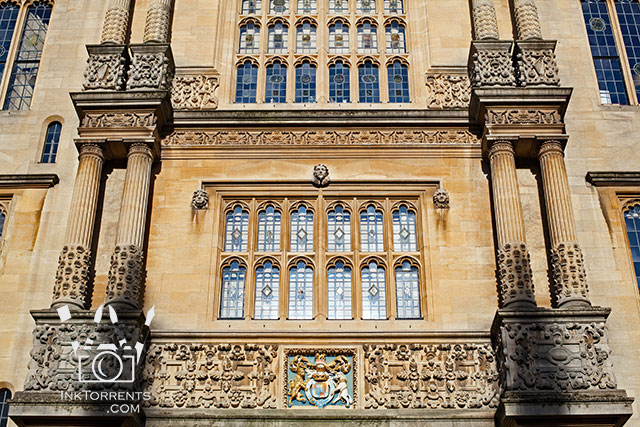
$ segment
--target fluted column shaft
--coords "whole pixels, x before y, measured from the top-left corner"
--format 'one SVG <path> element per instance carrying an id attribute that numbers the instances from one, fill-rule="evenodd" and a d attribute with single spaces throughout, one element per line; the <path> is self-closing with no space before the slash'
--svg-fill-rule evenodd
<path id="1" fill-rule="evenodd" d="M 524 224 L 515 164 L 515 156 L 512 141 L 494 141 L 489 150 L 493 199 L 498 245 L 499 298 L 501 307 L 536 307 L 530 263 L 530 256 L 526 246 Z"/>
<path id="2" fill-rule="evenodd" d="M 518 40 L 542 40 L 542 35 L 537 8 L 534 0 L 514 0 L 513 3 L 515 20 Z"/>
<path id="3" fill-rule="evenodd" d="M 112 255 L 107 290 L 107 303 L 124 309 L 140 309 L 141 301 L 144 287 L 143 252 L 145 226 L 147 215 L 153 153 L 150 147 L 144 143 L 134 143 L 129 148 L 127 166 L 116 239 L 116 246 Z"/>
<path id="4" fill-rule="evenodd" d="M 109 5 L 105 17 L 101 39 L 101 43 L 105 43 L 126 44 L 126 36 L 129 24 L 130 6 L 132 0 L 109 0 Z"/>
<path id="5" fill-rule="evenodd" d="M 88 284 L 90 280 L 89 274 L 91 261 L 91 242 L 92 242 L 104 155 L 101 147 L 93 144 L 85 144 L 80 147 L 79 161 L 63 248 L 60 254 L 53 299 L 52 308 L 67 304 L 74 308 L 81 309 L 86 308 L 88 300 Z"/>
<path id="6" fill-rule="evenodd" d="M 144 34 L 144 43 L 153 42 L 168 43 L 169 31 L 171 14 L 172 0 L 152 0 L 147 13 Z"/>
<path id="7" fill-rule="evenodd" d="M 474 40 L 498 40 L 499 36 L 497 20 L 495 8 L 492 0 L 472 0 L 472 12 L 474 31 Z"/>
<path id="8" fill-rule="evenodd" d="M 582 252 L 577 242 L 576 228 L 564 158 L 563 145 L 557 140 L 547 140 L 542 143 L 538 153 L 541 169 L 547 220 L 551 244 L 551 266 L 553 273 L 552 302 L 555 307 L 569 307 L 590 305 Z"/>

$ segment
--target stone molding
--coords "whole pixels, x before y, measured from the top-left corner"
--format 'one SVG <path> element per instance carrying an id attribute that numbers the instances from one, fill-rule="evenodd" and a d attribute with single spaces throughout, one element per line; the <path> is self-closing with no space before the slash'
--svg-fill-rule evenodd
<path id="1" fill-rule="evenodd" d="M 86 113 L 82 120 L 81 126 L 87 128 L 143 127 L 154 127 L 157 123 L 157 117 L 155 113 L 113 112 L 115 113 Z"/>
<path id="2" fill-rule="evenodd" d="M 90 248 L 80 245 L 74 246 L 64 245 L 59 257 L 53 296 L 52 306 L 57 306 L 69 304 L 76 308 L 81 309 L 85 308 L 88 297 L 89 284 L 91 279 L 90 275 L 91 265 L 91 252 Z"/>
<path id="3" fill-rule="evenodd" d="M 142 295 L 145 276 L 144 265 L 144 259 L 142 250 L 134 245 L 117 245 L 111 257 L 108 281 L 106 291 L 106 298 L 107 304 L 113 305 L 130 309 L 138 309 L 141 304 Z"/>
<path id="4" fill-rule="evenodd" d="M 515 73 L 511 53 L 513 43 L 509 41 L 473 41 L 471 46 L 469 62 L 469 73 L 472 86 L 476 87 L 491 86 L 499 86 L 516 87 Z"/>
<path id="5" fill-rule="evenodd" d="M 176 69 L 176 73 L 171 85 L 171 100 L 174 110 L 212 110 L 217 109 L 218 105 L 219 74 L 213 69 L 207 70 L 201 70 L 195 69 Z"/>
<path id="6" fill-rule="evenodd" d="M 89 54 L 87 61 L 87 66 L 84 75 L 83 90 L 112 90 L 117 91 L 123 89 L 126 81 L 125 76 L 128 63 L 128 55 L 126 46 L 122 45 L 87 45 L 87 50 Z"/>
<path id="7" fill-rule="evenodd" d="M 560 86 L 559 71 L 555 53 L 556 41 L 517 41 L 515 45 L 515 60 L 518 85 L 523 87 L 540 85 L 553 86 Z"/>
<path id="8" fill-rule="evenodd" d="M 554 110 L 530 109 L 494 109 L 492 108 L 486 112 L 485 123 L 488 125 L 538 125 L 561 124 L 561 119 L 558 111 Z"/>
<path id="9" fill-rule="evenodd" d="M 477 40 L 499 40 L 499 35 L 498 26 L 495 8 L 492 0 L 473 0 L 472 5 L 472 10 L 474 34 L 474 38 Z"/>
<path id="10" fill-rule="evenodd" d="M 469 79 L 467 75 L 459 74 L 445 74 L 439 73 L 437 74 L 429 74 L 426 76 L 427 96 L 427 108 L 436 110 L 447 109 L 461 109 L 468 108 L 471 95 L 471 87 Z"/>
<path id="11" fill-rule="evenodd" d="M 55 174 L 0 174 L 0 188 L 51 188 L 59 183 L 59 177 Z"/>
<path id="12" fill-rule="evenodd" d="M 640 186 L 640 172 L 632 172 L 602 171 L 588 171 L 585 177 L 586 181 L 592 185 L 597 187 L 604 186 Z"/>
<path id="13" fill-rule="evenodd" d="M 584 264 L 584 260 L 581 248 L 576 242 L 562 242 L 554 247 L 551 252 L 550 262 L 553 275 L 552 293 L 551 291 L 552 305 L 556 307 L 590 306 L 589 292 Z"/>

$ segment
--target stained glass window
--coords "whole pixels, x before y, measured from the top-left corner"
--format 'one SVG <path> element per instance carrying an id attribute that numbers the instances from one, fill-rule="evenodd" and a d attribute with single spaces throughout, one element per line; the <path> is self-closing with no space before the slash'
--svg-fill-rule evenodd
<path id="1" fill-rule="evenodd" d="M 253 22 L 249 22 L 240 28 L 240 40 L 239 53 L 244 54 L 248 54 L 259 53 L 259 40 L 260 28 Z"/>
<path id="2" fill-rule="evenodd" d="M 396 267 L 395 271 L 396 291 L 397 313 L 397 318 L 402 319 L 413 319 L 420 318 L 420 305 L 419 282 L 418 268 L 414 266 L 408 261 L 404 261 L 400 266 Z"/>
<path id="3" fill-rule="evenodd" d="M 249 213 L 240 206 L 236 206 L 233 210 L 227 213 L 225 231 L 225 251 L 236 252 L 243 252 L 247 250 L 249 219 Z"/>
<path id="4" fill-rule="evenodd" d="M 406 103 L 410 102 L 408 75 L 408 67 L 400 61 L 395 61 L 387 67 L 388 75 L 389 97 L 389 103 Z"/>
<path id="5" fill-rule="evenodd" d="M 404 13 L 403 4 L 403 0 L 384 0 L 384 5 L 385 13 L 392 14 L 402 14 Z"/>
<path id="6" fill-rule="evenodd" d="M 7 389 L 0 389 L 0 427 L 6 427 L 8 422 L 8 417 L 9 405 L 8 401 L 11 399 L 12 395 L 11 391 Z"/>
<path id="7" fill-rule="evenodd" d="M 350 0 L 329 0 L 329 12 L 332 14 L 339 14 L 348 13 L 348 1 Z"/>
<path id="8" fill-rule="evenodd" d="M 377 64 L 374 64 L 371 60 L 366 61 L 358 67 L 359 87 L 359 102 L 364 103 L 376 103 L 380 102 L 379 77 L 378 68 Z"/>
<path id="9" fill-rule="evenodd" d="M 415 213 L 408 209 L 407 205 L 401 205 L 398 209 L 393 212 L 393 224 L 394 246 L 394 251 L 404 251 L 408 252 L 413 251 L 417 251 L 416 226 L 416 220 Z"/>
<path id="10" fill-rule="evenodd" d="M 258 239 L 257 250 L 261 252 L 274 252 L 280 250 L 281 220 L 281 213 L 275 209 L 270 205 L 258 213 Z"/>
<path id="11" fill-rule="evenodd" d="M 312 103 L 316 101 L 316 67 L 308 61 L 304 61 L 303 63 L 297 66 L 295 76 L 296 76 L 295 87 L 295 103 Z"/>
<path id="12" fill-rule="evenodd" d="M 243 0 L 242 3 L 242 14 L 259 14 L 261 9 L 261 0 Z"/>
<path id="13" fill-rule="evenodd" d="M 362 14 L 372 14 L 376 12 L 376 0 L 356 0 L 357 4 L 357 13 Z"/>
<path id="14" fill-rule="evenodd" d="M 4 228 L 4 224 L 6 219 L 6 216 L 4 212 L 0 211 L 0 238 L 2 238 Z"/>
<path id="15" fill-rule="evenodd" d="M 404 26 L 395 21 L 385 26 L 386 44 L 386 53 L 406 53 L 405 30 Z"/>
<path id="16" fill-rule="evenodd" d="M 640 286 L 640 203 L 627 209 L 624 213 L 625 222 L 630 245 L 631 253 L 637 281 L 639 288 Z"/>
<path id="17" fill-rule="evenodd" d="M 384 251 L 383 213 L 372 205 L 371 205 L 360 213 L 361 250 L 364 252 L 380 252 Z"/>
<path id="18" fill-rule="evenodd" d="M 244 316 L 244 294 L 246 273 L 246 269 L 234 260 L 228 266 L 223 269 L 220 317 L 224 319 L 242 319 Z"/>
<path id="19" fill-rule="evenodd" d="M 349 53 L 349 29 L 348 25 L 340 21 L 339 21 L 329 26 L 329 49 L 330 53 Z"/>
<path id="20" fill-rule="evenodd" d="M 317 12 L 317 1 L 315 0 L 298 0 L 298 4 L 297 8 L 298 14 L 316 14 Z"/>
<path id="21" fill-rule="evenodd" d="M 368 320 L 379 320 L 387 318 L 386 309 L 386 286 L 385 269 L 375 261 L 372 261 L 362 268 L 361 276 L 362 298 L 362 318 Z"/>
<path id="22" fill-rule="evenodd" d="M 314 219 L 313 212 L 309 211 L 306 206 L 300 206 L 296 211 L 291 212 L 290 249 L 293 252 L 313 252 Z"/>
<path id="23" fill-rule="evenodd" d="M 350 102 L 350 71 L 349 66 L 340 61 L 339 61 L 329 66 L 329 101 L 333 103 L 341 103 Z"/>
<path id="24" fill-rule="evenodd" d="M 297 38 L 296 53 L 316 53 L 316 27 L 311 23 L 307 21 L 297 27 Z"/>
<path id="25" fill-rule="evenodd" d="M 45 1 L 35 1 L 27 8 L 27 14 L 18 52 L 14 63 L 13 70 L 5 103 L 5 110 L 22 110 L 29 109 L 35 86 L 41 58 L 52 10 L 52 5 Z"/>
<path id="26" fill-rule="evenodd" d="M 286 66 L 279 61 L 277 61 L 267 66 L 266 73 L 266 85 L 265 102 L 270 103 L 286 103 L 286 87 L 287 71 Z"/>
<path id="27" fill-rule="evenodd" d="M 358 26 L 357 30 L 358 36 L 358 53 L 377 53 L 377 35 L 376 26 L 369 22 L 365 22 Z"/>
<path id="28" fill-rule="evenodd" d="M 313 279 L 314 273 L 312 268 L 303 261 L 299 261 L 296 265 L 291 267 L 289 271 L 289 319 L 298 320 L 313 319 Z"/>
<path id="29" fill-rule="evenodd" d="M 0 79 L 2 78 L 7 61 L 12 39 L 13 37 L 15 28 L 19 13 L 19 6 L 13 2 L 6 2 L 1 4 L 0 5 Z"/>
<path id="30" fill-rule="evenodd" d="M 270 8 L 270 13 L 273 14 L 283 14 L 288 13 L 289 9 L 289 0 L 269 0 L 271 1 Z"/>
<path id="31" fill-rule="evenodd" d="M 255 103 L 256 101 L 257 88 L 258 66 L 249 61 L 246 61 L 239 66 L 237 72 L 236 95 L 236 103 Z"/>
<path id="32" fill-rule="evenodd" d="M 57 152 L 59 144 L 61 131 L 62 127 L 61 123 L 57 122 L 53 122 L 48 126 L 41 162 L 44 163 L 55 163 L 56 159 Z"/>
<path id="33" fill-rule="evenodd" d="M 636 0 L 616 0 L 615 5 L 617 14 L 630 68 L 632 73 L 634 86 L 639 99 L 640 99 L 640 3 Z"/>
<path id="34" fill-rule="evenodd" d="M 288 53 L 288 27 L 281 22 L 278 21 L 269 27 L 268 34 L 268 53 Z"/>
<path id="35" fill-rule="evenodd" d="M 345 266 L 344 262 L 339 261 L 333 266 L 328 269 L 328 319 L 334 320 L 347 319 L 352 319 L 352 298 L 351 267 Z"/>
<path id="36" fill-rule="evenodd" d="M 279 290 L 280 272 L 278 267 L 274 266 L 272 262 L 268 261 L 256 269 L 256 274 L 255 281 L 256 285 L 255 294 L 255 319 L 264 320 L 274 320 L 279 318 Z"/>
<path id="37" fill-rule="evenodd" d="M 341 206 L 336 206 L 333 210 L 329 211 L 327 228 L 328 232 L 328 250 L 332 252 L 347 252 L 351 250 L 351 228 L 350 224 L 351 220 L 350 213 Z"/>

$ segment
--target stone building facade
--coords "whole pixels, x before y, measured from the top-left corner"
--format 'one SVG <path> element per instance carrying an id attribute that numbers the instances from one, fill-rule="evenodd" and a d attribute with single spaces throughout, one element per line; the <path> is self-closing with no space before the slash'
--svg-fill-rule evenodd
<path id="1" fill-rule="evenodd" d="M 636 0 L 0 0 L 1 52 L 0 181 L 0 426 L 156 426 L 255 425 L 614 426 L 640 424 L 635 397 L 640 390 L 640 245 L 640 155 L 634 144 L 639 120 L 633 31 L 640 7 Z"/>

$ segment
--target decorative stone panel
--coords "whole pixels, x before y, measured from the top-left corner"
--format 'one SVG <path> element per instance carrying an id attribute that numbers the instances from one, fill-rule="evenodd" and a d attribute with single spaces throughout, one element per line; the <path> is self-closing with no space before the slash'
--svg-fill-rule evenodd
<path id="1" fill-rule="evenodd" d="M 171 100 L 174 110 L 212 110 L 218 108 L 218 100 L 219 76 L 215 69 L 205 68 L 200 69 L 196 68 L 177 68 L 175 77 L 172 82 L 171 91 Z"/>
<path id="2" fill-rule="evenodd" d="M 537 85 L 558 86 L 560 83 L 558 66 L 556 60 L 555 49 L 556 45 L 556 41 L 516 41 L 515 61 L 517 70 L 517 78 L 519 86 L 533 86 Z"/>
<path id="3" fill-rule="evenodd" d="M 455 109 L 468 108 L 471 95 L 471 88 L 469 79 L 467 75 L 455 74 L 434 74 L 426 76 L 427 96 L 427 104 L 429 109 Z"/>
<path id="4" fill-rule="evenodd" d="M 492 109 L 487 112 L 485 120 L 487 125 L 550 125 L 561 124 L 560 116 L 557 110 L 525 109 Z"/>
<path id="5" fill-rule="evenodd" d="M 114 112 L 112 113 L 87 113 L 82 120 L 81 126 L 87 128 L 100 128 L 123 127 L 151 127 L 155 126 L 157 122 L 157 118 L 155 114 L 151 112 L 147 113 L 121 112 Z"/>
<path id="6" fill-rule="evenodd" d="M 88 45 L 87 49 L 89 53 L 89 57 L 87 61 L 87 67 L 84 76 L 84 81 L 83 86 L 84 90 L 112 90 L 117 91 L 123 89 L 126 81 L 125 75 L 128 62 L 128 54 L 124 45 Z"/>
<path id="7" fill-rule="evenodd" d="M 147 90 L 169 90 L 173 76 L 175 67 L 171 50 L 170 45 L 154 43 L 155 44 L 138 44 L 130 46 L 132 61 L 131 67 L 128 74 L 127 89 L 132 90 L 146 89 Z"/>
<path id="8" fill-rule="evenodd" d="M 469 74 L 472 86 L 476 87 L 493 86 L 503 86 L 512 87 L 516 86 L 516 82 L 515 73 L 512 60 L 512 42 L 506 41 L 473 41 L 471 47 L 469 62 Z"/>

